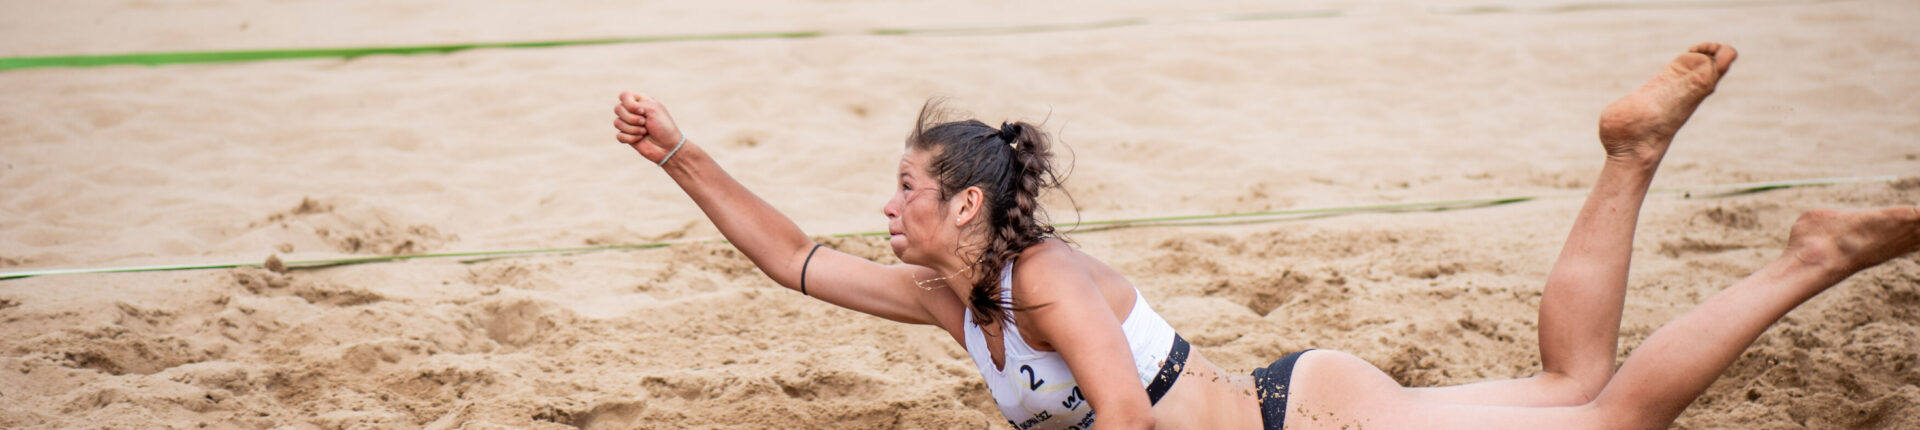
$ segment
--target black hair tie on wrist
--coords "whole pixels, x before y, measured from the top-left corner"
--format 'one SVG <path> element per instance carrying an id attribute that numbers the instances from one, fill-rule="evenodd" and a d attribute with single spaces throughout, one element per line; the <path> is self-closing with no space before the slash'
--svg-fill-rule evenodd
<path id="1" fill-rule="evenodd" d="M 803 264 L 803 268 L 800 281 L 800 291 L 805 295 L 811 296 L 806 292 L 806 275 L 808 267 L 810 264 L 811 259 L 817 251 L 823 244 L 816 243 L 814 247 L 810 250 L 809 254 Z"/>

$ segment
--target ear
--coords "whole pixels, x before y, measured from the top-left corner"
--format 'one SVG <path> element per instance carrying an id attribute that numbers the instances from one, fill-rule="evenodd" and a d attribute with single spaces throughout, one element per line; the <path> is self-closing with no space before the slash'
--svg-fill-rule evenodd
<path id="1" fill-rule="evenodd" d="M 965 189 L 955 195 L 951 206 L 956 208 L 953 213 L 956 227 L 963 227 L 981 214 L 984 201 L 984 193 L 977 185 Z"/>

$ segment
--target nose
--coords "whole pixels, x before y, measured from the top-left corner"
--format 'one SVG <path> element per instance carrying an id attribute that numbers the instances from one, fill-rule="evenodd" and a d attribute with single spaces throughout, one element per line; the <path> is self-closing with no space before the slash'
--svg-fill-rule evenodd
<path id="1" fill-rule="evenodd" d="M 897 208 L 897 205 L 900 199 L 897 193 L 895 196 L 889 199 L 887 203 L 882 206 L 883 213 L 888 219 L 899 218 L 899 212 Z"/>

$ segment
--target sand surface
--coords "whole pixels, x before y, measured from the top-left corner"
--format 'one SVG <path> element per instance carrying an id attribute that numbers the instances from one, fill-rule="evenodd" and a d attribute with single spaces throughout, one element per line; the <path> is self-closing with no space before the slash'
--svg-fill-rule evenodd
<path id="1" fill-rule="evenodd" d="M 751 8 L 691 2 L 85 1 L 0 4 L 0 56 L 508 41 L 720 32 L 995 26 L 1152 18 L 1146 25 L 1059 32 L 682 42 L 277 62 L 0 71 L 0 271 L 585 246 L 719 237 L 695 206 L 657 169 L 612 140 L 610 105 L 627 88 L 665 100 L 685 130 L 745 183 L 814 235 L 878 231 L 902 139 L 923 99 L 941 95 L 986 120 L 1039 119 L 1070 147 L 1072 201 L 1049 199 L 1056 220 L 1097 220 L 1526 195 L 1563 196 L 1485 209 L 1087 231 L 1070 234 L 1085 251 L 1122 270 L 1177 329 L 1218 365 L 1240 373 L 1304 347 L 1349 350 L 1412 385 L 1452 384 L 1529 375 L 1538 369 L 1535 325 L 1540 286 L 1580 203 L 1601 162 L 1593 127 L 1600 107 L 1639 84 L 1687 45 L 1711 39 L 1739 47 L 1741 62 L 1680 136 L 1655 186 L 1675 190 L 1741 182 L 1891 175 L 1910 179 L 1715 197 L 1655 194 L 1642 215 L 1623 331 L 1622 356 L 1655 328 L 1773 258 L 1796 214 L 1811 208 L 1867 208 L 1920 202 L 1920 6 L 1909 1 L 1769 2 L 1633 2 L 1600 9 L 1531 2 L 1303 2 L 980 4 L 756 0 Z M 257 268 L 40 277 L 0 281 L 0 428 L 416 428 L 976 428 L 1005 426 L 965 352 L 942 332 L 847 312 L 777 287 L 728 246 L 696 243 L 658 249 L 474 260 L 442 259 L 272 272 Z M 1675 425 L 1687 429 L 1920 429 L 1920 260 L 1910 256 L 1860 274 L 1792 313 L 1761 338 Z M 832 239 L 834 248 L 891 261 L 880 240 Z M 1315 17 L 1221 22 L 1217 16 L 1262 11 Z"/>

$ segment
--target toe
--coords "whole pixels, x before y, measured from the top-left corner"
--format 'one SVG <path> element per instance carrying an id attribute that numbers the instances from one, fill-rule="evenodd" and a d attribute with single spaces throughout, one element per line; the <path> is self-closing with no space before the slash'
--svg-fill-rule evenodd
<path id="1" fill-rule="evenodd" d="M 1920 228 L 1920 204 L 1916 204 L 1903 207 L 1889 208 L 1883 211 L 1888 213 L 1891 217 L 1903 223 L 1915 226 Z"/>
<path id="2" fill-rule="evenodd" d="M 1710 57 L 1714 55 L 1723 45 L 1716 42 L 1702 42 L 1689 49 L 1689 52 L 1704 54 Z"/>
<path id="3" fill-rule="evenodd" d="M 1713 55 L 1716 73 L 1718 75 L 1723 76 L 1729 71 L 1731 66 L 1738 56 L 1737 51 L 1733 47 L 1726 45 L 1720 45 L 1720 49 Z"/>
<path id="4" fill-rule="evenodd" d="M 1691 48 L 1688 52 L 1701 54 L 1710 58 L 1717 76 L 1724 75 L 1729 69 L 1737 57 L 1737 51 L 1729 45 L 1713 42 L 1703 42 Z"/>

